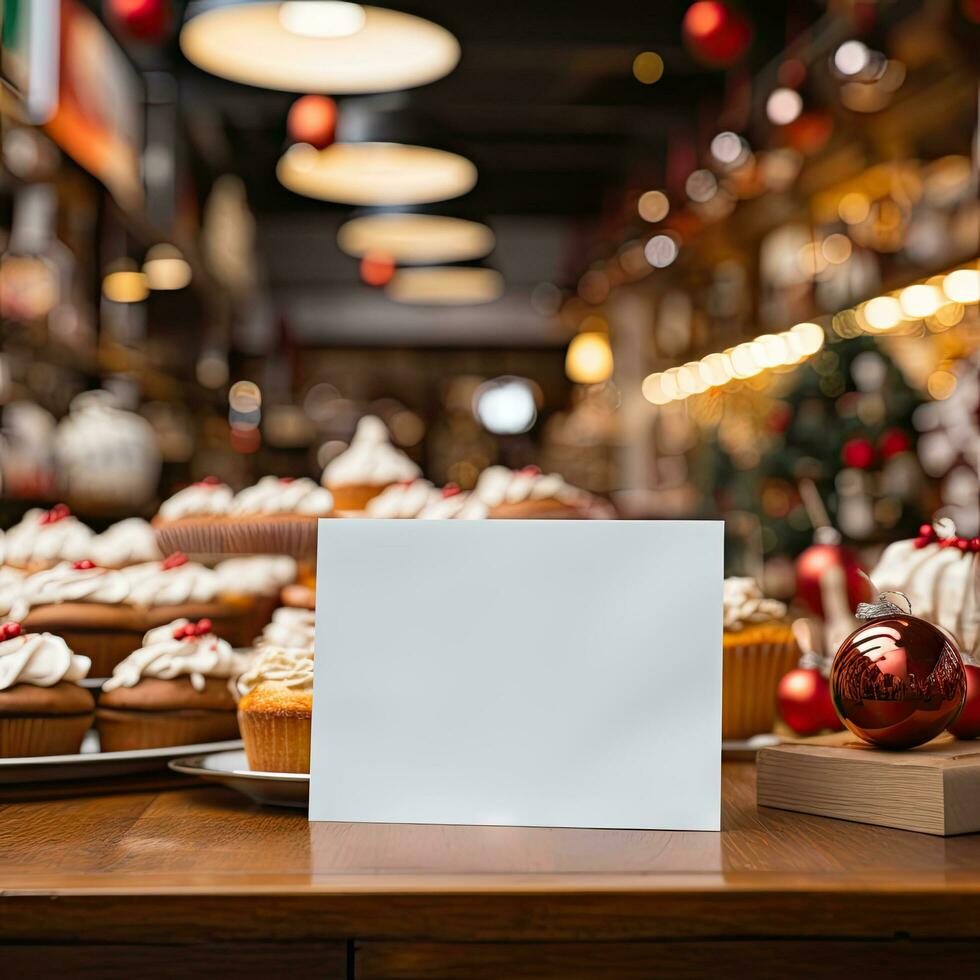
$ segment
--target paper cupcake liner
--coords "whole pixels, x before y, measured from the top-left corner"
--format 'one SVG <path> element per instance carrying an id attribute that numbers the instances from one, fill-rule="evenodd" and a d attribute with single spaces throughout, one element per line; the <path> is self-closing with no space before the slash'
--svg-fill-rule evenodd
<path id="1" fill-rule="evenodd" d="M 159 523 L 154 528 L 159 547 L 164 554 L 180 551 L 190 554 L 284 554 L 300 559 L 315 555 L 318 517 L 301 515 L 284 515 L 249 518 L 217 518 L 205 520 L 191 519 L 169 523 Z"/>
<path id="2" fill-rule="evenodd" d="M 87 730 L 91 727 L 93 714 L 80 715 L 61 715 L 0 717 L 0 758 L 11 758 L 69 754 L 77 753 Z"/>
<path id="3" fill-rule="evenodd" d="M 245 751 L 250 769 L 255 771 L 309 773 L 310 767 L 311 717 L 278 715 L 266 712 L 238 711 L 238 718 Z"/>
<path id="4" fill-rule="evenodd" d="M 794 642 L 747 644 L 724 647 L 723 654 L 722 738 L 729 740 L 740 740 L 772 731 L 776 713 L 776 695 L 779 682 L 786 673 L 797 665 L 800 650 Z"/>
<path id="5" fill-rule="evenodd" d="M 102 751 L 124 751 L 232 740 L 239 737 L 236 712 L 204 709 L 189 709 L 157 712 L 99 708 L 96 713 L 96 722 Z"/>

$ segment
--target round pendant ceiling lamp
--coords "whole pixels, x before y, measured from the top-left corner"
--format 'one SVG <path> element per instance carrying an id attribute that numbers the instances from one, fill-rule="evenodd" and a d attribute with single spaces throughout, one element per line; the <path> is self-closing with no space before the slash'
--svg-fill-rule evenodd
<path id="1" fill-rule="evenodd" d="M 461 262 L 482 258 L 493 250 L 495 243 L 494 234 L 488 226 L 478 221 L 453 215 L 391 209 L 355 213 L 338 231 L 337 240 L 340 249 L 356 259 L 372 251 L 387 254 L 399 265 L 430 265 Z"/>
<path id="2" fill-rule="evenodd" d="M 455 37 L 442 27 L 424 19 L 396 11 L 334 0 L 294 0 L 290 2 L 243 2 L 231 4 L 211 1 L 192 4 L 180 34 L 180 48 L 187 59 L 206 72 L 240 83 L 282 91 L 348 94 L 395 91 L 431 83 L 451 72 L 459 61 L 460 47 Z"/>
<path id="3" fill-rule="evenodd" d="M 439 133 L 396 99 L 347 100 L 341 108 L 334 143 L 320 151 L 307 144 L 294 144 L 282 156 L 277 166 L 277 178 L 288 189 L 308 197 L 355 206 L 408 206 L 445 201 L 467 193 L 477 182 L 477 170 L 473 163 L 458 153 L 439 147 Z"/>
<path id="4" fill-rule="evenodd" d="M 440 306 L 473 305 L 492 302 L 500 298 L 504 289 L 503 277 L 495 270 L 477 266 L 429 266 L 400 269 L 385 287 L 385 292 L 390 299 L 403 304 Z"/>

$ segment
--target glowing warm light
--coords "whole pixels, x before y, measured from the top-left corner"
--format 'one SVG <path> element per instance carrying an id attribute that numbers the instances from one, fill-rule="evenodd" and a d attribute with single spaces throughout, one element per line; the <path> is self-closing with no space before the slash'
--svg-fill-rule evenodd
<path id="1" fill-rule="evenodd" d="M 191 282 L 193 270 L 176 247 L 165 243 L 161 243 L 150 248 L 145 258 L 142 271 L 149 289 L 156 291 L 167 291 L 184 289 Z"/>
<path id="2" fill-rule="evenodd" d="M 858 192 L 850 192 L 843 195 L 838 204 L 838 215 L 846 224 L 853 225 L 859 224 L 867 219 L 870 213 L 870 202 L 867 196 Z"/>
<path id="3" fill-rule="evenodd" d="M 980 272 L 976 269 L 959 269 L 949 274 L 943 279 L 942 286 L 943 291 L 948 298 L 958 303 L 976 303 L 980 298 Z"/>
<path id="4" fill-rule="evenodd" d="M 821 244 L 821 251 L 824 258 L 830 263 L 836 265 L 842 264 L 848 260 L 852 251 L 852 245 L 850 239 L 845 235 L 838 233 L 833 233 L 825 238 Z"/>
<path id="5" fill-rule="evenodd" d="M 898 300 L 890 296 L 881 296 L 868 301 L 861 309 L 863 319 L 872 330 L 886 330 L 891 329 L 898 325 L 903 318 L 902 308 Z"/>
<path id="6" fill-rule="evenodd" d="M 668 266 L 676 259 L 678 252 L 678 246 L 674 239 L 667 235 L 654 235 L 646 244 L 644 248 L 644 255 L 649 264 L 655 268 L 664 268 Z"/>
<path id="7" fill-rule="evenodd" d="M 913 319 L 920 319 L 934 314 L 943 303 L 943 293 L 933 285 L 917 284 L 903 289 L 899 295 L 899 303 L 903 314 L 907 317 Z"/>
<path id="8" fill-rule="evenodd" d="M 766 111 L 768 119 L 775 125 L 787 125 L 797 119 L 802 112 L 803 102 L 798 92 L 790 88 L 778 88 L 769 94 L 766 104 Z"/>
<path id="9" fill-rule="evenodd" d="M 512 376 L 505 376 L 486 382 L 478 387 L 473 398 L 473 414 L 488 431 L 498 434 L 518 434 L 529 431 L 537 419 L 537 407 L 532 383 L 523 378 Z"/>
<path id="10" fill-rule="evenodd" d="M 305 0 L 282 4 L 274 2 L 242 3 L 209 7 L 191 15 L 180 32 L 180 48 L 189 61 L 211 74 L 254 86 L 285 91 L 343 94 L 394 91 L 430 83 L 451 72 L 459 60 L 460 48 L 456 38 L 444 28 L 416 16 L 377 7 Z"/>
<path id="11" fill-rule="evenodd" d="M 689 397 L 692 392 L 685 390 L 681 384 L 683 367 L 673 367 L 664 372 L 664 378 L 661 383 L 663 384 L 669 384 L 671 390 L 676 392 L 671 400 L 683 400 Z"/>
<path id="12" fill-rule="evenodd" d="M 662 76 L 664 71 L 664 62 L 660 55 L 651 51 L 645 51 L 635 57 L 632 67 L 634 77 L 640 82 L 647 85 L 656 83 Z"/>
<path id="13" fill-rule="evenodd" d="M 685 190 L 689 198 L 697 203 L 704 203 L 710 200 L 715 194 L 717 190 L 717 181 L 713 173 L 706 169 L 699 169 L 692 172 L 688 177 L 685 184 Z"/>
<path id="14" fill-rule="evenodd" d="M 727 131 L 718 134 L 711 140 L 710 151 L 715 160 L 724 165 L 733 165 L 741 161 L 747 154 L 747 147 L 745 141 L 734 132 Z"/>
<path id="15" fill-rule="evenodd" d="M 676 369 L 677 373 L 676 377 L 678 386 L 681 392 L 688 395 L 701 393 L 706 390 L 709 386 L 701 376 L 699 362 L 689 362 Z"/>
<path id="16" fill-rule="evenodd" d="M 662 374 L 658 373 L 654 373 L 646 377 L 642 383 L 641 391 L 645 399 L 655 405 L 663 405 L 668 403 L 671 399 L 664 393 L 662 385 Z"/>
<path id="17" fill-rule="evenodd" d="M 304 0 L 300 2 L 289 1 L 281 4 L 279 11 L 279 20 L 284 29 L 294 34 L 306 37 L 321 38 L 334 38 L 347 37 L 355 34 L 363 28 L 366 20 L 365 11 L 360 5 L 339 0 Z"/>
<path id="18" fill-rule="evenodd" d="M 228 397 L 230 410 L 240 415 L 248 416 L 260 410 L 262 402 L 261 391 L 256 383 L 246 380 L 240 380 L 231 386 Z"/>
<path id="19" fill-rule="evenodd" d="M 354 217 L 340 227 L 337 237 L 338 245 L 346 254 L 359 258 L 372 249 L 384 252 L 399 264 L 436 264 L 465 261 L 483 257 L 493 250 L 495 242 L 493 232 L 485 225 L 478 222 L 448 216 L 402 213 L 388 213 Z"/>
<path id="20" fill-rule="evenodd" d="M 950 397 L 953 393 L 957 386 L 957 378 L 953 373 L 945 370 L 938 370 L 929 375 L 927 382 L 927 389 L 930 396 L 937 400 L 944 400 Z"/>
<path id="21" fill-rule="evenodd" d="M 612 352 L 607 335 L 599 332 L 584 332 L 575 336 L 570 343 L 566 353 L 565 366 L 566 374 L 573 382 L 581 384 L 597 384 L 606 381 L 612 374 L 614 365 Z"/>
<path id="22" fill-rule="evenodd" d="M 504 287 L 503 277 L 495 270 L 475 267 L 455 266 L 405 268 L 399 270 L 386 287 L 386 293 L 391 299 L 401 303 L 417 305 L 472 305 L 493 302 L 502 295 Z"/>
<path id="23" fill-rule="evenodd" d="M 592 269 L 581 275 L 577 288 L 577 293 L 582 300 L 591 305 L 599 305 L 610 295 L 610 284 L 608 276 L 602 271 L 598 269 Z"/>
<path id="24" fill-rule="evenodd" d="M 750 343 L 743 343 L 736 346 L 732 351 L 730 357 L 735 377 L 746 378 L 753 376 L 761 369 L 756 361 L 754 352 Z"/>
<path id="25" fill-rule="evenodd" d="M 757 338 L 754 344 L 761 348 L 762 354 L 756 357 L 757 361 L 764 367 L 775 367 L 787 363 L 790 359 L 788 346 L 782 336 L 770 334 L 764 334 Z"/>
<path id="26" fill-rule="evenodd" d="M 868 65 L 870 61 L 870 51 L 861 41 L 851 40 L 840 45 L 833 56 L 833 65 L 839 73 L 846 76 L 852 76 L 860 74 Z"/>
<path id="27" fill-rule="evenodd" d="M 660 383 L 661 389 L 668 401 L 674 400 L 684 397 L 677 383 L 676 368 L 672 370 L 662 373 L 660 377 Z"/>
<path id="28" fill-rule="evenodd" d="M 797 336 L 802 354 L 806 356 L 811 356 L 819 351 L 823 345 L 825 340 L 824 330 L 820 325 L 810 322 L 803 322 L 794 326 L 790 332 Z"/>
<path id="29" fill-rule="evenodd" d="M 395 273 L 395 263 L 391 255 L 379 249 L 370 249 L 361 258 L 359 270 L 361 279 L 365 284 L 376 287 L 384 286 L 391 280 Z"/>
<path id="30" fill-rule="evenodd" d="M 725 384 L 734 377 L 733 369 L 729 357 L 722 353 L 712 353 L 703 358 L 699 366 L 700 374 L 707 386 L 720 386 Z"/>
<path id="31" fill-rule="evenodd" d="M 128 270 L 120 270 L 109 273 L 105 276 L 102 283 L 102 292 L 106 299 L 119 303 L 136 303 L 144 300 L 148 297 L 149 288 L 146 275 L 142 271 Z"/>
<path id="32" fill-rule="evenodd" d="M 669 202 L 665 194 L 658 190 L 646 192 L 640 196 L 638 203 L 638 213 L 643 220 L 652 223 L 662 221 L 669 213 Z"/>
<path id="33" fill-rule="evenodd" d="M 426 147 L 384 142 L 336 143 L 320 151 L 306 144 L 298 144 L 289 148 L 278 163 L 276 173 L 281 183 L 290 190 L 309 197 L 346 204 L 372 206 L 421 204 L 445 200 L 464 194 L 475 185 L 477 177 L 476 167 L 464 157 L 447 151 Z"/>

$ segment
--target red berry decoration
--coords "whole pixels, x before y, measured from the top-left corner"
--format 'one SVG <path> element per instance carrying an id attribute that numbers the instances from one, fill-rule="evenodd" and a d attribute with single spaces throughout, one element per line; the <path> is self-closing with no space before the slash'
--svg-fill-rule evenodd
<path id="1" fill-rule="evenodd" d="M 188 560 L 187 555 L 177 550 L 165 558 L 161 563 L 163 570 L 169 570 L 186 564 Z"/>
<path id="2" fill-rule="evenodd" d="M 453 483 L 450 483 L 442 488 L 441 493 L 442 499 L 450 498 L 461 493 L 461 490 L 459 486 Z"/>
<path id="3" fill-rule="evenodd" d="M 521 468 L 519 471 L 520 474 L 526 476 L 536 476 L 541 475 L 542 471 L 540 467 L 534 464 L 530 464 Z"/>
<path id="4" fill-rule="evenodd" d="M 880 596 L 875 604 L 862 604 L 858 609 L 858 618 L 868 620 L 844 641 L 837 653 L 831 670 L 830 683 L 835 708 L 849 730 L 865 741 L 890 749 L 910 748 L 930 741 L 955 721 L 965 701 L 967 689 L 966 677 L 958 650 L 949 636 L 935 626 L 906 612 L 888 598 L 896 593 Z"/>
<path id="5" fill-rule="evenodd" d="M 949 731 L 959 739 L 980 738 L 980 666 L 970 665 L 965 665 L 964 669 L 966 680 L 966 694 L 963 708 L 959 715 L 949 727 Z"/>
<path id="6" fill-rule="evenodd" d="M 208 618 L 203 618 L 196 623 L 195 630 L 197 635 L 200 636 L 206 635 L 212 631 L 213 626 L 212 621 Z"/>
<path id="7" fill-rule="evenodd" d="M 22 632 L 22 628 L 19 623 L 11 621 L 0 625 L 0 641 L 5 641 L 19 636 Z"/>
<path id="8" fill-rule="evenodd" d="M 94 562 L 88 559 L 82 559 L 84 560 L 75 561 L 72 566 L 74 570 L 90 570 L 96 568 L 96 566 Z"/>
<path id="9" fill-rule="evenodd" d="M 829 682 L 818 668 L 801 666 L 790 671 L 780 680 L 777 690 L 777 707 L 780 718 L 797 734 L 803 736 L 813 735 L 825 729 L 841 730 L 842 725 L 833 706 Z"/>
<path id="10" fill-rule="evenodd" d="M 217 476 L 212 475 L 207 475 L 195 484 L 196 486 L 209 487 L 217 487 L 221 482 Z"/>
<path id="11" fill-rule="evenodd" d="M 106 0 L 105 4 L 106 16 L 122 33 L 136 40 L 147 42 L 160 41 L 168 31 L 172 22 L 170 4 L 169 0 Z"/>
<path id="12" fill-rule="evenodd" d="M 38 522 L 41 525 L 45 525 L 52 524 L 71 516 L 71 512 L 68 506 L 62 503 L 55 505 L 49 510 L 42 514 Z"/>
<path id="13" fill-rule="evenodd" d="M 745 17 L 726 3 L 715 0 L 700 0 L 691 5 L 684 15 L 682 28 L 685 42 L 692 55 L 703 64 L 716 69 L 730 66 L 739 60 L 746 52 L 752 40 L 752 28 Z"/>

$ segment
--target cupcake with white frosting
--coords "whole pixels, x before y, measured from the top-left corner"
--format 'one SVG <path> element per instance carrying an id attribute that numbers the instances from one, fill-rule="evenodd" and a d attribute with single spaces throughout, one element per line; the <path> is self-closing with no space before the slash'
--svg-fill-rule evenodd
<path id="1" fill-rule="evenodd" d="M 255 641 L 255 647 L 261 651 L 271 647 L 304 649 L 312 652 L 314 647 L 315 615 L 314 611 L 300 608 L 280 607 L 274 611 L 271 618 Z"/>
<path id="2" fill-rule="evenodd" d="M 103 686 L 96 717 L 102 751 L 119 751 L 221 741 L 238 738 L 234 679 L 248 668 L 248 657 L 235 652 L 229 644 L 215 635 L 211 621 L 205 618 L 195 622 L 182 618 L 146 632 L 140 647 L 119 663 Z"/>
<path id="3" fill-rule="evenodd" d="M 135 564 L 162 560 L 164 556 L 160 551 L 152 526 L 146 521 L 140 518 L 127 518 L 112 525 L 105 531 L 95 536 L 91 544 L 89 557 L 98 565 L 108 568 L 121 568 Z"/>
<path id="4" fill-rule="evenodd" d="M 724 739 L 740 740 L 771 731 L 775 720 L 777 687 L 782 677 L 797 666 L 800 652 L 787 619 L 787 608 L 784 603 L 765 596 L 754 579 L 749 577 L 727 578 L 723 585 L 723 679 L 722 734 Z"/>
<path id="5" fill-rule="evenodd" d="M 321 483 L 332 493 L 337 511 L 359 513 L 364 511 L 369 501 L 393 484 L 414 480 L 421 476 L 420 468 L 404 453 L 393 446 L 387 428 L 381 420 L 374 416 L 364 416 L 359 422 L 350 446 L 327 465 L 323 472 Z"/>
<path id="6" fill-rule="evenodd" d="M 429 480 L 419 479 L 393 484 L 368 502 L 363 516 L 379 519 L 482 519 L 487 517 L 488 509 L 485 503 L 474 496 L 463 492 L 453 484 L 437 489 Z"/>
<path id="7" fill-rule="evenodd" d="M 216 565 L 214 571 L 217 578 L 220 600 L 241 611 L 246 618 L 242 628 L 248 631 L 239 638 L 240 645 L 246 645 L 268 622 L 279 603 L 280 594 L 284 588 L 295 582 L 298 572 L 296 560 L 288 555 L 251 555 L 226 559 Z"/>
<path id="8" fill-rule="evenodd" d="M 516 471 L 503 466 L 492 466 L 482 471 L 471 496 L 485 505 L 490 519 L 581 519 L 593 516 L 610 516 L 598 504 L 597 500 L 591 493 L 568 484 L 558 473 L 544 474 L 537 466 L 528 466 Z"/>
<path id="9" fill-rule="evenodd" d="M 70 509 L 65 504 L 57 504 L 49 510 L 36 508 L 28 511 L 20 522 L 6 532 L 4 546 L 6 563 L 22 569 L 33 570 L 48 568 L 62 561 L 75 561 L 90 557 L 91 546 L 95 536 L 91 529 L 72 515 Z"/>
<path id="10" fill-rule="evenodd" d="M 34 633 L 24 631 L 19 623 L 0 624 L 0 758 L 69 754 L 77 752 L 94 716 L 94 698 L 78 683 L 87 675 L 90 665 L 88 658 L 75 654 L 61 637 L 46 632 Z"/>

